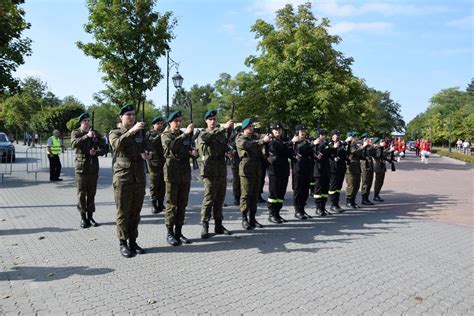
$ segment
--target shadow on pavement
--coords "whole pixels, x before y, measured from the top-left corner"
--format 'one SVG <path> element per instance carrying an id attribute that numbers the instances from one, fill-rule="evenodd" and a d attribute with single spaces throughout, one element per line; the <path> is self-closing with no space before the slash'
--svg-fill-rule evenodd
<path id="1" fill-rule="evenodd" d="M 106 274 L 114 271 L 114 269 L 106 268 L 91 268 L 84 266 L 60 267 L 46 267 L 24 266 L 15 266 L 9 271 L 4 271 L 0 272 L 0 281 L 32 280 L 38 282 L 45 282 L 68 278 L 73 275 L 81 275 L 90 276 Z"/>
<path id="2" fill-rule="evenodd" d="M 259 221 L 265 228 L 247 231 L 243 230 L 233 231 L 233 236 L 218 235 L 204 241 L 198 238 L 192 239 L 194 244 L 175 247 L 153 247 L 147 249 L 149 253 L 176 252 L 185 253 L 227 251 L 257 248 L 260 253 L 291 252 L 306 252 L 313 253 L 328 247 L 335 248 L 340 243 L 350 243 L 358 239 L 367 238 L 378 235 L 394 233 L 415 220 L 421 220 L 427 218 L 432 213 L 456 203 L 445 196 L 431 195 L 416 195 L 404 193 L 385 191 L 383 196 L 386 202 L 363 208 L 325 217 L 314 217 L 305 221 L 294 220 L 292 212 L 283 211 L 281 215 L 289 221 L 280 225 L 269 223 L 266 219 Z M 225 210 L 224 215 L 227 220 L 223 222 L 239 220 L 240 216 L 236 207 L 231 210 Z M 199 225 L 199 210 L 187 213 L 187 224 Z M 183 228 L 183 234 L 189 238 L 194 237 L 187 234 L 186 224 Z M 314 209 L 307 207 L 307 212 L 314 215 Z M 210 225 L 209 232 L 213 232 L 214 226 Z M 257 215 L 262 214 L 260 208 Z"/>
<path id="3" fill-rule="evenodd" d="M 38 233 L 51 232 L 56 233 L 71 231 L 76 231 L 76 229 L 65 228 L 49 227 L 40 227 L 38 228 L 24 228 L 12 229 L 0 230 L 0 236 L 13 235 L 33 234 Z"/>

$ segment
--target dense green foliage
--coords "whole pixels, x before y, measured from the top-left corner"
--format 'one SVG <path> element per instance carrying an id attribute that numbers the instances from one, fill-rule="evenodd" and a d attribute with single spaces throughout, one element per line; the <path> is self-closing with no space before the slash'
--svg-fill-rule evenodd
<path id="1" fill-rule="evenodd" d="M 426 111 L 420 114 L 408 123 L 406 133 L 408 137 L 412 139 L 419 138 L 430 138 L 434 144 L 447 144 L 450 138 L 450 129 L 451 131 L 451 143 L 454 144 L 458 138 L 463 140 L 467 139 L 471 141 L 474 140 L 474 91 L 472 91 L 472 81 L 466 91 L 462 91 L 458 88 L 450 88 L 442 90 L 431 98 L 430 105 Z M 471 86 L 471 91 L 468 90 Z"/>
<path id="2" fill-rule="evenodd" d="M 137 0 L 133 1 L 113 0 L 88 0 L 89 20 L 84 27 L 85 31 L 93 36 L 95 42 L 89 43 L 78 42 L 77 46 L 87 55 L 100 60 L 100 69 L 105 75 L 103 79 L 107 86 L 109 91 L 113 96 L 112 100 L 120 100 L 120 104 L 128 103 L 137 106 L 145 99 L 145 92 L 157 86 L 163 75 L 157 60 L 164 55 L 173 36 L 171 32 L 175 24 L 170 11 L 163 14 L 153 11 L 156 0 Z"/>
<path id="3" fill-rule="evenodd" d="M 0 96 L 9 93 L 13 93 L 17 91 L 19 82 L 13 75 L 18 66 L 24 64 L 24 56 L 29 56 L 31 53 L 31 39 L 22 37 L 22 32 L 30 28 L 30 24 L 26 22 L 24 18 L 25 12 L 20 6 L 25 0 L 1 0 L 0 3 Z"/>

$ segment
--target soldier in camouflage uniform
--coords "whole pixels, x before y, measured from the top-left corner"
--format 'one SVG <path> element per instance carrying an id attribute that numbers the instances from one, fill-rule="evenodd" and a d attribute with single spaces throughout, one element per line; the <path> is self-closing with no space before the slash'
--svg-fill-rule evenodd
<path id="1" fill-rule="evenodd" d="M 209 221 L 212 213 L 215 223 L 214 232 L 217 234 L 232 234 L 222 225 L 223 217 L 222 211 L 225 198 L 227 179 L 227 167 L 225 161 L 225 157 L 228 145 L 228 130 L 233 127 L 233 121 L 231 120 L 226 123 L 221 127 L 216 127 L 217 123 L 217 111 L 213 110 L 209 110 L 205 114 L 204 118 L 208 129 L 202 130 L 196 142 L 199 156 L 198 161 L 201 175 L 204 181 L 204 193 L 201 212 L 201 222 L 202 226 L 201 237 L 203 239 L 209 238 Z"/>
<path id="2" fill-rule="evenodd" d="M 372 186 L 373 182 L 374 174 L 374 164 L 373 157 L 375 153 L 373 148 L 370 144 L 370 140 L 367 133 L 361 134 L 361 139 L 368 142 L 368 144 L 365 148 L 363 156 L 361 160 L 361 192 L 362 196 L 361 205 L 373 205 L 373 203 L 369 200 L 370 190 Z"/>
<path id="3" fill-rule="evenodd" d="M 180 129 L 182 122 L 182 115 L 180 111 L 176 111 L 169 114 L 167 121 L 168 125 L 161 137 L 162 144 L 166 161 L 164 167 L 164 175 L 166 186 L 167 197 L 165 214 L 165 222 L 167 230 L 167 241 L 170 245 L 175 246 L 181 245 L 183 243 L 188 244 L 192 242 L 182 234 L 182 227 L 184 223 L 186 206 L 187 206 L 191 181 L 191 170 L 190 161 L 191 155 L 195 155 L 195 151 L 191 145 L 191 140 L 194 129 L 194 125 L 191 122 L 183 133 Z"/>
<path id="4" fill-rule="evenodd" d="M 135 110 L 133 106 L 127 105 L 121 108 L 120 113 L 121 127 L 110 131 L 109 136 L 110 143 L 114 153 L 115 158 L 115 162 L 113 166 L 113 181 L 114 195 L 117 211 L 117 217 L 116 221 L 118 237 L 120 242 L 120 251 L 123 256 L 129 258 L 137 254 L 144 254 L 145 252 L 136 242 L 138 235 L 138 226 L 140 219 L 140 214 L 145 194 L 146 179 L 145 176 L 145 160 L 151 159 L 152 154 L 145 150 L 144 138 L 142 133 L 145 126 L 144 122 L 136 122 Z"/>
<path id="5" fill-rule="evenodd" d="M 153 154 L 151 159 L 147 161 L 150 178 L 150 194 L 152 205 L 152 214 L 157 214 L 163 211 L 164 209 L 165 186 L 163 170 L 164 162 L 164 152 L 161 140 L 161 135 L 163 124 L 163 117 L 157 117 L 152 120 L 153 130 L 147 133 L 147 141 Z"/>
<path id="6" fill-rule="evenodd" d="M 236 140 L 238 154 L 241 160 L 240 163 L 239 170 L 241 185 L 241 192 L 240 209 L 242 216 L 242 227 L 247 230 L 264 227 L 256 221 L 256 213 L 259 194 L 262 169 L 261 167 L 262 151 L 264 144 L 269 142 L 272 138 L 270 135 L 265 135 L 263 139 L 256 139 L 253 135 L 253 124 L 251 118 L 246 118 L 242 123 L 242 133 Z"/>
<path id="7" fill-rule="evenodd" d="M 90 124 L 90 117 L 88 113 L 84 113 L 79 116 L 80 128 L 73 130 L 71 134 L 71 147 L 76 150 L 75 159 L 75 177 L 77 189 L 78 202 L 77 207 L 80 213 L 81 217 L 80 227 L 88 229 L 91 225 L 95 227 L 100 225 L 92 218 L 95 211 L 95 193 L 96 195 L 99 167 L 98 156 L 104 155 L 106 152 L 105 144 L 100 134 L 92 130 Z"/>
<path id="8" fill-rule="evenodd" d="M 241 132 L 241 126 L 236 127 L 231 135 L 230 146 L 232 149 L 231 153 L 232 153 L 231 167 L 233 178 L 232 182 L 234 201 L 234 205 L 240 205 L 240 199 L 241 193 L 240 182 L 239 169 L 240 159 L 237 152 L 236 140 L 239 136 Z"/>
<path id="9" fill-rule="evenodd" d="M 347 186 L 347 202 L 346 207 L 355 209 L 360 207 L 355 202 L 357 193 L 360 187 L 360 180 L 361 176 L 360 161 L 362 159 L 367 142 L 362 143 L 362 144 L 358 142 L 358 132 L 350 132 L 347 134 L 348 138 L 347 140 L 348 144 L 348 165 L 345 178 Z"/>

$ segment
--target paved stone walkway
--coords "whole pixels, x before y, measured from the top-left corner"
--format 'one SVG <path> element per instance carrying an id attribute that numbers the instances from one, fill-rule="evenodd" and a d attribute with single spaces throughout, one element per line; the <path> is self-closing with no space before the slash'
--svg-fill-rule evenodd
<path id="1" fill-rule="evenodd" d="M 122 258 L 119 253 L 114 220 L 115 213 L 111 183 L 110 157 L 101 159 L 102 167 L 98 192 L 96 218 L 103 226 L 80 230 L 72 171 L 66 168 L 62 183 L 49 183 L 47 173 L 40 173 L 36 183 L 33 175 L 24 173 L 25 164 L 24 147 L 17 146 L 18 158 L 11 176 L 6 176 L 0 190 L 0 314 L 162 314 L 346 314 L 470 314 L 474 312 L 473 253 L 473 169 L 466 165 L 443 158 L 432 158 L 429 165 L 422 164 L 410 155 L 398 165 L 397 173 L 388 172 L 382 196 L 386 202 L 370 207 L 337 215 L 304 221 L 294 220 L 289 191 L 283 214 L 290 221 L 282 225 L 268 224 L 264 204 L 259 207 L 259 220 L 266 227 L 249 232 L 241 230 L 237 206 L 225 207 L 225 226 L 236 233 L 231 236 L 215 236 L 205 242 L 199 239 L 199 213 L 203 189 L 198 177 L 194 177 L 184 233 L 195 241 L 190 245 L 171 247 L 166 244 L 163 215 L 151 215 L 148 195 L 142 213 L 139 243 L 148 250 L 148 254 L 129 259 Z M 232 203 L 231 185 L 228 186 L 227 203 Z M 308 213 L 314 214 L 314 201 L 309 201 Z"/>

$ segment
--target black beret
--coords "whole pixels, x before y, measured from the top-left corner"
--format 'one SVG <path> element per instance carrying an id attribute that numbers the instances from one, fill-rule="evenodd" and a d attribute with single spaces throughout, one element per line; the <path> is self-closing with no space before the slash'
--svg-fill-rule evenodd
<path id="1" fill-rule="evenodd" d="M 86 119 L 90 119 L 90 115 L 87 113 L 82 113 L 79 117 L 78 122 L 79 120 L 79 124 L 82 120 Z"/>
<path id="2" fill-rule="evenodd" d="M 213 117 L 215 117 L 217 115 L 217 111 L 215 110 L 209 110 L 205 113 L 204 118 L 207 119 Z"/>
<path id="3" fill-rule="evenodd" d="M 340 135 L 340 131 L 337 129 L 335 129 L 331 131 L 331 135 L 337 134 L 335 135 Z"/>
<path id="4" fill-rule="evenodd" d="M 319 129 L 318 131 L 318 135 L 326 135 L 327 133 L 328 132 L 324 129 Z"/>
<path id="5" fill-rule="evenodd" d="M 152 124 L 156 124 L 164 121 L 163 118 L 164 117 L 159 116 L 157 117 L 156 117 L 152 120 Z"/>
<path id="6" fill-rule="evenodd" d="M 272 129 L 281 129 L 279 128 L 283 129 L 283 125 L 280 123 L 274 123 L 269 127 Z"/>
<path id="7" fill-rule="evenodd" d="M 127 112 L 133 111 L 136 109 L 131 105 L 127 105 L 123 106 L 120 110 L 119 115 L 122 115 Z"/>
<path id="8" fill-rule="evenodd" d="M 298 124 L 297 126 L 296 124 L 295 131 L 303 130 L 307 130 L 306 129 L 302 124 Z"/>
<path id="9" fill-rule="evenodd" d="M 254 128 L 254 133 L 256 133 L 261 134 L 261 128 Z"/>
<path id="10" fill-rule="evenodd" d="M 178 118 L 182 116 L 182 115 L 181 111 L 173 111 L 175 112 L 171 112 L 168 116 L 167 121 L 168 123 L 172 121 L 176 118 Z"/>

